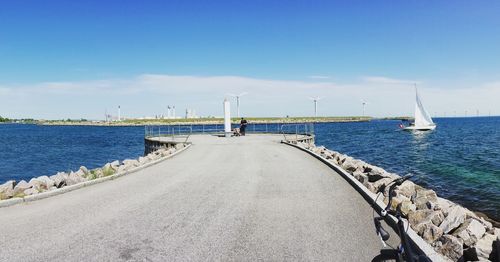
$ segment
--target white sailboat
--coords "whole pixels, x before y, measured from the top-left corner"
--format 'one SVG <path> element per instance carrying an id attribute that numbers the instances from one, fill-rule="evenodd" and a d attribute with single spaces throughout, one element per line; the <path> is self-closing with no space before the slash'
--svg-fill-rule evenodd
<path id="1" fill-rule="evenodd" d="M 436 124 L 433 121 L 430 115 L 425 109 L 422 104 L 422 103 L 418 94 L 418 91 L 415 84 L 416 99 L 415 110 L 415 119 L 414 124 L 406 127 L 403 127 L 403 130 L 410 131 L 424 131 L 433 130 L 436 128 Z"/>

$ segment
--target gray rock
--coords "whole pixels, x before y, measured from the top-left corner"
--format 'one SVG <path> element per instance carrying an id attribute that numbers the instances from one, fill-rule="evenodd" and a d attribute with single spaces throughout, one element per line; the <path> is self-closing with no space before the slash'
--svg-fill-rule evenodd
<path id="1" fill-rule="evenodd" d="M 120 166 L 120 162 L 117 160 L 114 161 L 109 164 L 115 169 L 119 168 L 117 167 Z"/>
<path id="2" fill-rule="evenodd" d="M 402 205 L 405 202 L 411 202 L 409 199 L 402 195 L 397 195 L 399 196 L 393 196 L 391 204 L 391 208 L 392 210 L 396 210 L 398 206 Z M 388 196 L 385 196 L 384 199 L 384 203 L 387 204 L 388 204 L 389 199 Z"/>
<path id="3" fill-rule="evenodd" d="M 35 188 L 29 188 L 23 191 L 24 195 L 28 196 L 31 195 L 37 194 L 40 192 Z"/>
<path id="4" fill-rule="evenodd" d="M 415 195 L 416 191 L 416 188 L 414 183 L 410 181 L 405 181 L 404 183 L 399 186 L 397 190 L 398 194 L 401 194 L 405 196 L 406 197 L 411 198 Z"/>
<path id="5" fill-rule="evenodd" d="M 76 171 L 75 174 L 83 178 L 86 178 L 90 173 L 89 171 L 88 173 L 88 169 L 86 173 L 84 170 L 80 169 Z"/>
<path id="6" fill-rule="evenodd" d="M 494 229 L 495 229 L 492 224 L 491 222 L 487 221 L 482 217 L 481 216 L 478 220 L 486 229 L 487 232 L 492 234 L 494 233 Z"/>
<path id="7" fill-rule="evenodd" d="M 443 233 L 442 229 L 431 223 L 423 223 L 417 226 L 418 230 L 417 232 L 426 242 L 431 244 L 441 237 Z"/>
<path id="8" fill-rule="evenodd" d="M 435 192 L 432 190 L 425 189 L 423 188 L 417 187 L 413 199 L 412 199 L 418 209 L 429 209 L 431 208 L 433 204 L 437 204 L 438 202 L 437 196 Z"/>
<path id="9" fill-rule="evenodd" d="M 46 191 L 47 190 L 53 186 L 55 185 L 54 181 L 47 176 L 41 176 L 37 178 L 37 180 L 42 182 L 43 183 L 43 187 Z"/>
<path id="10" fill-rule="evenodd" d="M 58 188 L 60 188 L 66 185 L 66 179 L 68 178 L 68 174 L 63 172 L 58 172 L 56 175 L 50 176 L 50 179 L 54 181 L 54 185 Z"/>
<path id="11" fill-rule="evenodd" d="M 463 253 L 463 244 L 461 240 L 451 235 L 444 235 L 440 238 L 440 242 L 443 244 L 439 247 L 438 251 L 455 261 L 459 260 L 462 257 Z"/>
<path id="12" fill-rule="evenodd" d="M 341 167 L 345 170 L 350 173 L 352 173 L 358 170 L 361 171 L 363 171 L 366 164 L 365 162 L 351 158 L 347 158 L 342 164 Z"/>
<path id="13" fill-rule="evenodd" d="M 479 258 L 484 260 L 488 260 L 489 257 L 493 250 L 493 243 L 496 239 L 497 241 L 497 236 L 490 234 L 485 234 L 482 238 L 477 241 L 475 246 L 477 254 Z"/>
<path id="14" fill-rule="evenodd" d="M 486 233 L 486 229 L 482 223 L 481 223 L 477 220 L 473 218 L 469 218 L 458 228 L 453 232 L 453 235 L 463 240 L 464 244 L 469 247 L 473 246 L 477 241 L 479 239 Z"/>
<path id="15" fill-rule="evenodd" d="M 117 172 L 118 173 L 122 173 L 126 171 L 127 171 L 127 170 L 132 168 L 132 166 L 124 165 L 122 165 L 118 167 Z"/>
<path id="16" fill-rule="evenodd" d="M 443 198 L 437 197 L 437 205 L 438 205 L 440 210 L 442 210 L 444 215 L 447 216 L 448 212 L 448 210 L 452 207 L 456 205 L 456 204 L 448 200 Z"/>
<path id="17" fill-rule="evenodd" d="M 40 191 L 41 189 L 42 191 L 43 183 L 43 182 L 38 180 L 35 178 L 31 178 L 28 183 L 31 187 L 32 188 L 34 188 Z"/>
<path id="18" fill-rule="evenodd" d="M 416 211 L 416 206 L 409 200 L 405 200 L 401 203 L 401 207 L 400 209 L 403 216 L 408 217 L 410 213 Z"/>
<path id="19" fill-rule="evenodd" d="M 368 176 L 369 182 L 371 182 L 372 183 L 384 178 L 388 178 L 389 177 L 387 172 L 384 170 L 378 167 L 372 166 L 368 166 L 370 167 L 365 167 L 365 172 Z"/>
<path id="20" fill-rule="evenodd" d="M 16 184 L 14 180 L 10 180 L 4 183 L 5 184 L 0 185 L 0 200 L 11 198 L 13 195 L 14 197 L 14 188 Z"/>
<path id="21" fill-rule="evenodd" d="M 66 185 L 68 185 L 68 186 L 80 183 L 86 181 L 86 179 L 79 174 L 80 173 L 71 172 L 68 176 L 66 180 Z"/>
<path id="22" fill-rule="evenodd" d="M 84 176 L 86 176 L 90 173 L 88 169 L 84 166 L 81 166 L 79 169 L 79 171 L 83 172 Z"/>
<path id="23" fill-rule="evenodd" d="M 106 170 L 107 169 L 113 169 L 112 165 L 110 164 L 112 163 L 106 163 L 103 167 L 102 169 Z"/>
<path id="24" fill-rule="evenodd" d="M 423 223 L 432 223 L 431 220 L 431 216 L 434 211 L 430 210 L 415 210 L 417 211 L 409 212 L 408 217 L 409 222 L 412 227 L 416 227 L 413 229 L 417 230 L 416 226 Z"/>
<path id="25" fill-rule="evenodd" d="M 31 185 L 24 180 L 22 180 L 18 182 L 14 188 L 14 196 L 19 195 L 24 195 L 24 191 L 32 187 L 32 185 Z"/>
<path id="26" fill-rule="evenodd" d="M 364 173 L 360 171 L 357 171 L 353 173 L 354 178 L 360 182 L 364 184 L 366 182 L 368 182 L 368 176 Z"/>
<path id="27" fill-rule="evenodd" d="M 128 159 L 123 161 L 123 165 L 132 167 L 139 166 L 140 163 L 137 160 L 133 159 L 132 160 Z"/>
<path id="28" fill-rule="evenodd" d="M 440 227 L 444 232 L 446 234 L 458 227 L 465 221 L 466 214 L 466 210 L 462 207 L 458 205 L 456 205 L 448 209 L 448 214 L 440 225 Z"/>
<path id="29" fill-rule="evenodd" d="M 441 210 L 433 210 L 433 211 L 429 218 L 434 225 L 438 226 L 442 225 L 441 224 L 444 220 L 444 215 Z"/>
<path id="30" fill-rule="evenodd" d="M 141 165 L 146 163 L 150 161 L 146 158 L 144 157 L 139 157 L 139 159 L 138 160 Z"/>

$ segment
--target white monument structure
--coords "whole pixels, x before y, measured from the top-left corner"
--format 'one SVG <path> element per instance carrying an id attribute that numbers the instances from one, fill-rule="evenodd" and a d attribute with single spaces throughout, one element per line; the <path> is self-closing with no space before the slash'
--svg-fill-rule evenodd
<path id="1" fill-rule="evenodd" d="M 224 132 L 226 137 L 231 137 L 232 132 L 231 131 L 231 122 L 230 111 L 231 111 L 230 107 L 230 103 L 228 99 L 226 98 L 225 97 L 223 105 L 224 111 Z"/>

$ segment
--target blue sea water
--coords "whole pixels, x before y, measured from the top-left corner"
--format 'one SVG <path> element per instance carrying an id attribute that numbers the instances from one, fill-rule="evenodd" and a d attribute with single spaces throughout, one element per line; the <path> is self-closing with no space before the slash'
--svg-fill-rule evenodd
<path id="1" fill-rule="evenodd" d="M 2 124 L 0 128 L 0 183 L 10 179 L 19 180 L 23 179 L 28 180 L 33 177 L 44 175 L 52 175 L 60 171 L 76 170 L 83 165 L 89 168 L 99 167 L 108 162 L 130 158 L 136 158 L 144 154 L 144 127 L 109 127 L 87 126 L 42 126 L 36 125 Z"/>
<path id="2" fill-rule="evenodd" d="M 315 124 L 316 143 L 384 168 L 388 171 L 403 175 L 409 173 L 415 174 L 413 181 L 425 187 L 433 189 L 441 196 L 461 204 L 473 210 L 484 212 L 498 221 L 500 220 L 500 117 L 480 117 L 478 118 L 441 118 L 434 119 L 438 126 L 435 131 L 422 133 L 410 133 L 397 130 L 398 121 L 376 121 L 357 123 L 325 123 Z M 91 168 L 99 167 L 110 161 L 141 157 L 144 151 L 144 127 L 53 126 L 5 124 L 0 126 L 0 183 L 10 179 L 29 179 L 37 176 L 54 174 L 59 171 L 77 170 L 81 165 Z"/>

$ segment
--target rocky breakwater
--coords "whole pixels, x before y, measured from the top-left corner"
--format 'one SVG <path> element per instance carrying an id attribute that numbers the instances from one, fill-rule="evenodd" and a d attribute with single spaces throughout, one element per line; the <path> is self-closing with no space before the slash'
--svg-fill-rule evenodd
<path id="1" fill-rule="evenodd" d="M 186 144 L 178 144 L 174 147 L 168 148 L 162 148 L 137 159 L 127 159 L 120 162 L 118 160 L 105 164 L 103 167 L 89 170 L 84 166 L 80 167 L 78 171 L 72 171 L 68 173 L 64 172 L 60 172 L 51 176 L 42 176 L 33 178 L 27 182 L 24 180 L 19 181 L 11 180 L 6 182 L 0 186 L 0 205 L 3 200 L 13 200 L 18 199 L 22 200 L 27 197 L 53 191 L 62 190 L 70 186 L 82 184 L 82 183 L 95 180 L 95 182 L 103 181 L 114 176 L 124 175 L 128 172 L 132 172 L 148 164 L 167 158 L 179 150 L 187 146 Z"/>
<path id="2" fill-rule="evenodd" d="M 392 207 L 395 208 L 399 205 L 404 216 L 414 231 L 437 251 L 453 261 L 458 261 L 462 259 L 466 261 L 500 261 L 500 258 L 496 256 L 496 250 L 500 244 L 500 228 L 494 227 L 491 223 L 468 209 L 450 201 L 439 197 L 435 191 L 424 188 L 410 181 L 405 181 L 397 190 L 396 194 L 393 198 Z M 361 183 L 371 192 L 377 193 L 381 187 L 400 177 L 396 174 L 390 173 L 381 168 L 321 146 L 318 147 L 312 144 L 298 143 L 297 145 L 316 154 L 345 171 Z M 387 188 L 383 195 L 384 203 L 388 202 Z"/>

